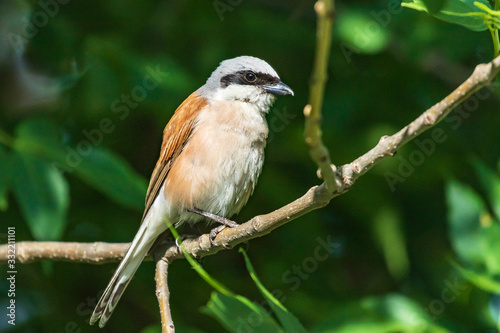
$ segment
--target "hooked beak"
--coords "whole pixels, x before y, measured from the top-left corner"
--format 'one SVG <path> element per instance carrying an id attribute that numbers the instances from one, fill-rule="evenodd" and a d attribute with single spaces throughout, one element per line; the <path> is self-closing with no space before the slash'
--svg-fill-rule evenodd
<path id="1" fill-rule="evenodd" d="M 291 95 L 293 96 L 294 94 L 290 87 L 282 82 L 280 80 L 280 82 L 270 85 L 264 85 L 263 87 L 267 93 L 270 93 L 274 95 Z"/>

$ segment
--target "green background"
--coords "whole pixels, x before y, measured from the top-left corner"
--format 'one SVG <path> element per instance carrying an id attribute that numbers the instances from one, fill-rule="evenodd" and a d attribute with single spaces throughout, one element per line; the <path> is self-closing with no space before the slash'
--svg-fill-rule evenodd
<path id="1" fill-rule="evenodd" d="M 301 196 L 312 186 L 321 183 L 303 140 L 303 108 L 307 102 L 316 36 L 316 19 L 312 1 L 114 1 L 92 2 L 54 1 L 1 1 L 0 7 L 0 112 L 0 242 L 6 243 L 7 226 L 16 226 L 16 241 L 41 240 L 131 242 L 140 222 L 147 183 L 159 153 L 163 128 L 178 105 L 193 91 L 202 85 L 221 60 L 241 55 L 253 55 L 268 61 L 296 94 L 279 98 L 268 117 L 271 132 L 263 171 L 253 196 L 235 220 L 240 222 L 278 208 Z M 497 91 L 483 89 L 441 124 L 399 150 L 396 156 L 377 165 L 346 194 L 336 198 L 326 207 L 302 217 L 264 237 L 250 241 L 248 253 L 262 281 L 308 329 L 323 332 L 495 332 L 500 304 L 499 292 L 500 260 L 498 224 L 499 99 Z M 476 64 L 491 61 L 493 49 L 489 32 L 475 32 L 399 6 L 398 1 L 338 1 L 323 112 L 324 140 L 336 165 L 347 164 L 374 146 L 382 135 L 393 134 L 452 91 L 471 74 Z M 117 264 L 94 265 L 44 262 L 17 266 L 16 295 L 16 327 L 10 327 L 2 314 L 0 332 L 100 332 L 87 323 L 99 292 L 105 288 Z M 184 260 L 172 263 L 169 276 L 173 317 L 179 332 L 224 332 L 216 320 L 200 312 L 210 297 L 211 289 Z M 103 332 L 159 332 L 159 313 L 154 291 L 154 263 L 143 263 Z M 204 259 L 203 266 L 213 276 L 233 290 L 261 304 L 263 300 L 245 268 L 243 257 L 232 249 Z M 61 175 L 52 165 L 67 160 L 71 149 L 85 149 L 86 132 L 99 131 L 87 154 Z M 155 87 L 126 107 L 121 95 L 138 94 L 152 68 L 165 73 Z M 5 279 L 0 280 L 1 291 L 9 289 Z M 0 304 L 7 304 L 7 295 L 2 291 Z M 386 178 L 397 176 L 391 187 Z M 12 35 L 23 36 L 21 45 Z"/>

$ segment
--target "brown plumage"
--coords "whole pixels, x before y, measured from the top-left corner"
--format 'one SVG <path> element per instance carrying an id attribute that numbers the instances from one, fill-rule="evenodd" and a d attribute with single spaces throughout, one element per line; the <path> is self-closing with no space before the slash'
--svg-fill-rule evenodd
<path id="1" fill-rule="evenodd" d="M 163 138 L 160 156 L 156 164 L 152 174 L 146 196 L 145 207 L 141 223 L 144 219 L 165 180 L 173 162 L 180 153 L 191 135 L 193 131 L 197 115 L 207 104 L 207 100 L 199 95 L 195 92 L 188 97 L 176 110 L 174 114 L 166 126 L 163 132 Z"/>

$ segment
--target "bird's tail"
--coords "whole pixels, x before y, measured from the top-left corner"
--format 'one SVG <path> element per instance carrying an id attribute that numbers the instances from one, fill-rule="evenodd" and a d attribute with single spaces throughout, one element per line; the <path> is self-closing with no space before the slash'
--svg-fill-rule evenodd
<path id="1" fill-rule="evenodd" d="M 110 317 L 123 293 L 138 268 L 151 247 L 158 236 L 157 230 L 150 230 L 156 228 L 148 228 L 146 221 L 143 221 L 140 228 L 127 252 L 108 285 L 95 308 L 90 320 L 90 326 L 99 321 L 99 327 L 104 327 Z"/>

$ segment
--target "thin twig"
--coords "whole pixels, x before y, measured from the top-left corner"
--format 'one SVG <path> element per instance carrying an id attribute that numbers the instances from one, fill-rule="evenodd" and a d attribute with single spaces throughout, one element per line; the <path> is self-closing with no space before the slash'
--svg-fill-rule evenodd
<path id="1" fill-rule="evenodd" d="M 353 186 L 357 179 L 371 169 L 374 165 L 391 156 L 402 146 L 439 122 L 455 107 L 481 88 L 489 85 L 500 71 L 500 56 L 489 63 L 478 65 L 470 77 L 449 95 L 429 109 L 408 125 L 393 135 L 382 137 L 374 148 L 350 163 L 340 167 L 338 172 L 340 183 L 339 189 L 334 193 L 330 193 L 325 184 L 312 187 L 303 196 L 271 213 L 257 216 L 235 228 L 227 228 L 219 233 L 211 245 L 208 234 L 192 239 L 187 239 L 182 242 L 188 252 L 195 257 L 201 257 L 214 254 L 227 247 L 231 247 L 248 240 L 262 236 L 283 225 L 311 211 L 327 205 L 331 199 L 346 192 Z M 18 260 L 25 263 L 46 259 L 95 263 L 101 263 L 111 261 L 119 261 L 130 244 L 88 243 L 41 242 L 17 242 L 16 247 Z M 163 245 L 164 260 L 169 262 L 184 257 L 175 244 Z M 8 245 L 0 245 L 0 262 L 7 262 Z"/>
<path id="2" fill-rule="evenodd" d="M 317 40 L 314 65 L 311 80 L 309 104 L 305 106 L 304 110 L 305 122 L 305 140 L 310 152 L 311 157 L 319 168 L 322 176 L 330 193 L 335 192 L 339 186 L 335 172 L 335 167 L 331 162 L 329 152 L 322 140 L 321 119 L 321 114 L 325 87 L 328 77 L 327 73 L 331 46 L 331 37 L 334 15 L 334 0 L 320 0 L 315 3 L 314 8 L 317 14 L 318 19 L 317 28 Z"/>
<path id="3" fill-rule="evenodd" d="M 160 312 L 161 321 L 162 325 L 162 333 L 175 333 L 175 328 L 173 320 L 171 314 L 170 303 L 169 299 L 170 295 L 168 284 L 168 263 L 162 259 L 162 254 L 157 252 L 155 252 L 156 270 L 155 276 L 156 286 L 156 295 L 158 300 Z"/>

